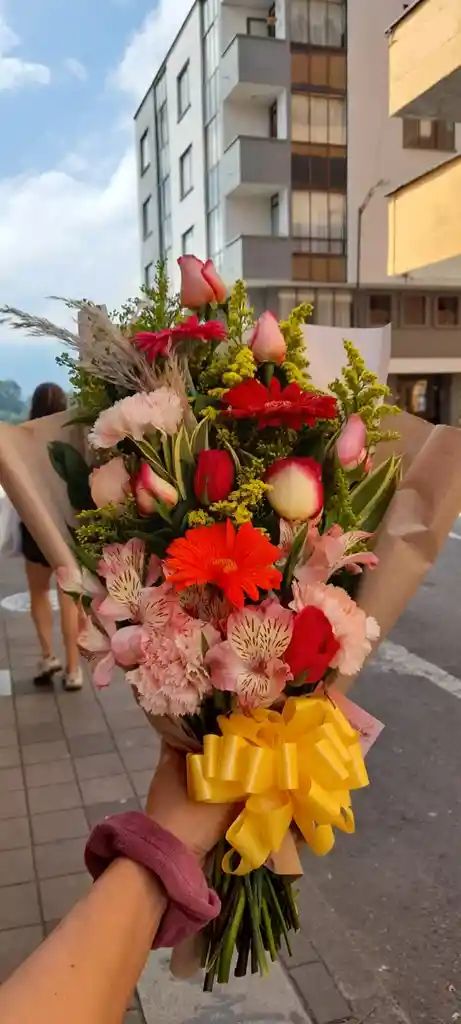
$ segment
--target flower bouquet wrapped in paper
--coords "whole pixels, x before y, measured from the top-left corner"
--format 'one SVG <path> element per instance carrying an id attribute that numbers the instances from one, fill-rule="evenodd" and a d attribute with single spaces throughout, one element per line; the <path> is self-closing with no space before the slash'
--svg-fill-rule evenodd
<path id="1" fill-rule="evenodd" d="M 107 686 L 117 666 L 156 729 L 187 751 L 188 787 L 193 800 L 235 803 L 241 810 L 206 867 L 223 908 L 202 938 L 206 989 L 228 980 L 235 953 L 235 974 L 265 970 L 299 925 L 292 878 L 301 872 L 295 846 L 301 841 L 317 856 L 331 851 L 336 830 L 353 833 L 352 792 L 368 784 L 356 709 L 341 697 L 381 636 L 390 628 L 436 555 L 461 502 L 460 474 L 452 475 L 461 453 L 460 433 L 396 417 L 396 431 L 387 428 L 386 388 L 350 341 L 345 342 L 337 378 L 321 391 L 309 373 L 310 338 L 304 324 L 312 310 L 302 304 L 281 324 L 267 311 L 255 325 L 241 281 L 228 293 L 213 266 L 190 256 L 181 258 L 182 297 L 171 297 L 162 267 L 143 304 L 130 303 L 112 321 L 100 307 L 76 302 L 82 327 L 77 335 L 11 309 L 2 311 L 14 326 L 34 333 L 57 334 L 75 353 L 66 357 L 78 404 L 69 426 L 69 415 L 0 431 L 2 482 L 48 558 L 59 570 L 60 585 L 81 604 L 87 620 L 79 641 L 97 686 Z"/>

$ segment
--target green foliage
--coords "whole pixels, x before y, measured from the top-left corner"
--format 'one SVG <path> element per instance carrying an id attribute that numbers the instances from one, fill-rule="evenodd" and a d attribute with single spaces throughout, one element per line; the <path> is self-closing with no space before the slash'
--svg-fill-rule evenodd
<path id="1" fill-rule="evenodd" d="M 89 484 L 89 469 L 82 455 L 69 444 L 55 440 L 48 445 L 49 456 L 54 469 L 66 484 L 69 500 L 72 508 L 79 511 L 93 507 Z"/>
<path id="2" fill-rule="evenodd" d="M 377 375 L 367 369 L 365 362 L 353 343 L 345 340 L 344 346 L 347 357 L 347 364 L 342 373 L 342 379 L 336 379 L 330 386 L 330 391 L 337 397 L 341 412 L 340 421 L 345 421 L 352 413 L 358 413 L 362 419 L 367 429 L 367 443 L 369 447 L 373 447 L 381 441 L 397 439 L 399 435 L 395 432 L 382 430 L 381 425 L 382 418 L 390 414 L 395 414 L 399 412 L 398 407 L 381 403 L 392 394 L 387 385 L 380 384 Z"/>
<path id="3" fill-rule="evenodd" d="M 360 516 L 354 512 L 351 501 L 350 484 L 347 474 L 340 466 L 332 462 L 325 465 L 324 481 L 325 489 L 324 520 L 324 530 L 329 529 L 332 525 L 337 524 L 342 527 L 345 532 L 356 529 Z"/>
<path id="4" fill-rule="evenodd" d="M 226 348 L 220 352 L 221 346 L 215 349 L 211 358 L 207 360 L 198 378 L 198 387 L 201 392 L 207 393 L 211 392 L 218 398 L 222 392 L 240 383 L 246 379 L 255 377 L 257 369 L 256 363 L 251 350 L 243 340 L 246 332 L 253 326 L 254 310 L 248 304 L 246 291 L 243 282 L 237 281 L 230 294 L 227 304 L 228 332 L 228 342 Z"/>
<path id="5" fill-rule="evenodd" d="M 306 341 L 302 328 L 312 314 L 313 308 L 311 304 L 303 303 L 292 310 L 287 320 L 280 322 L 280 328 L 285 340 L 287 348 L 287 354 L 283 369 L 288 383 L 296 383 L 306 391 L 309 387 L 309 376 L 308 369 L 309 363 L 306 353 Z"/>
<path id="6" fill-rule="evenodd" d="M 154 332 L 171 326 L 180 319 L 181 306 L 179 296 L 171 294 L 165 263 L 158 261 L 153 286 L 148 288 L 143 286 L 141 290 L 145 300 L 142 304 L 138 299 L 130 299 L 126 301 L 120 310 L 112 313 L 111 318 L 129 337 L 140 331 Z"/>
<path id="7" fill-rule="evenodd" d="M 0 422 L 19 423 L 27 418 L 27 404 L 22 397 L 21 388 L 15 381 L 9 380 L 0 380 Z"/>

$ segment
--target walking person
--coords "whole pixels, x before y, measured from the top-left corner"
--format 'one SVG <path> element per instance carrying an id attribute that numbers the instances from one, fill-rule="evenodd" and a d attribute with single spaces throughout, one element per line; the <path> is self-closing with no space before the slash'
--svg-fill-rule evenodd
<path id="1" fill-rule="evenodd" d="M 52 569 L 24 523 L 21 523 L 21 549 L 24 557 L 30 597 L 31 613 L 41 649 L 41 659 L 33 682 L 38 686 L 51 684 L 55 674 L 61 671 L 62 667 L 59 660 L 53 652 L 53 613 L 50 598 L 50 584 L 53 573 Z M 66 662 L 62 680 L 64 689 L 70 691 L 82 689 L 83 677 L 79 661 L 79 653 L 77 645 L 78 627 L 78 611 L 71 597 L 65 594 L 58 587 L 62 636 L 65 650 Z M 62 388 L 53 383 L 43 383 L 36 388 L 32 398 L 29 420 L 33 420 L 64 411 L 67 406 L 66 396 Z"/>

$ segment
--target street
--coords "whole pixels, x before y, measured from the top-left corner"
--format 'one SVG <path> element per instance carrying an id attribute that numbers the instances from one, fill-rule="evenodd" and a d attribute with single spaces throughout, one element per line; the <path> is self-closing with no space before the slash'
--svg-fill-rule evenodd
<path id="1" fill-rule="evenodd" d="M 353 839 L 340 835 L 335 852 L 326 859 L 304 858 L 305 867 L 327 901 L 334 906 L 346 928 L 356 933 L 358 947 L 372 962 L 413 1024 L 440 1024 L 461 1018 L 461 964 L 460 960 L 461 846 L 461 684 L 456 695 L 442 687 L 461 677 L 461 648 L 459 602 L 461 571 L 461 518 L 437 563 L 392 634 L 391 644 L 385 644 L 379 657 L 367 669 L 353 692 L 353 698 L 385 723 L 386 728 L 367 759 L 372 787 L 353 796 L 358 829 Z M 400 645 L 430 664 L 399 663 L 399 652 L 392 645 Z"/>

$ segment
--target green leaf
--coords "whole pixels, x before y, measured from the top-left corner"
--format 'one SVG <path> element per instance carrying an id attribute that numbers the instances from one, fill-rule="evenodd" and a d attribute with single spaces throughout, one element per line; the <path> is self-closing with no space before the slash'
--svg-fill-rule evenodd
<path id="1" fill-rule="evenodd" d="M 357 518 L 357 529 L 370 529 L 366 524 L 376 521 L 377 510 L 386 509 L 394 492 L 400 476 L 401 466 L 401 459 L 395 456 L 391 457 L 366 476 L 362 482 L 352 491 L 350 499 L 352 509 Z M 373 529 L 376 529 L 381 520 L 380 518 Z M 385 513 L 381 511 L 381 517 Z"/>
<path id="2" fill-rule="evenodd" d="M 138 441 L 134 442 L 136 446 L 141 452 L 154 470 L 161 478 L 170 483 L 173 484 L 174 480 L 172 476 L 166 469 L 153 446 L 145 441 Z"/>
<path id="3" fill-rule="evenodd" d="M 201 451 L 209 449 L 209 423 L 206 418 L 201 420 L 195 428 L 190 438 L 190 447 L 193 455 L 197 455 Z"/>
<path id="4" fill-rule="evenodd" d="M 66 422 L 63 426 L 82 425 L 93 425 L 98 417 L 99 412 L 95 410 L 91 411 L 83 411 L 77 414 Z"/>
<path id="5" fill-rule="evenodd" d="M 99 559 L 89 553 L 77 545 L 74 546 L 74 551 L 78 562 L 92 573 L 97 574 Z"/>
<path id="6" fill-rule="evenodd" d="M 295 568 L 305 542 L 308 532 L 309 524 L 307 521 L 300 529 L 296 535 L 285 568 L 283 578 L 283 588 L 289 588 L 291 584 Z"/>
<path id="7" fill-rule="evenodd" d="M 186 466 L 195 466 L 195 461 L 188 435 L 184 423 L 177 434 L 173 444 L 173 471 L 176 484 L 182 498 L 186 499 L 188 495 L 187 483 L 188 485 Z"/>
<path id="8" fill-rule="evenodd" d="M 69 500 L 73 509 L 80 511 L 94 507 L 89 485 L 89 476 L 90 470 L 80 452 L 69 444 L 59 441 L 53 441 L 48 446 L 49 456 L 54 469 L 66 484 Z"/>

